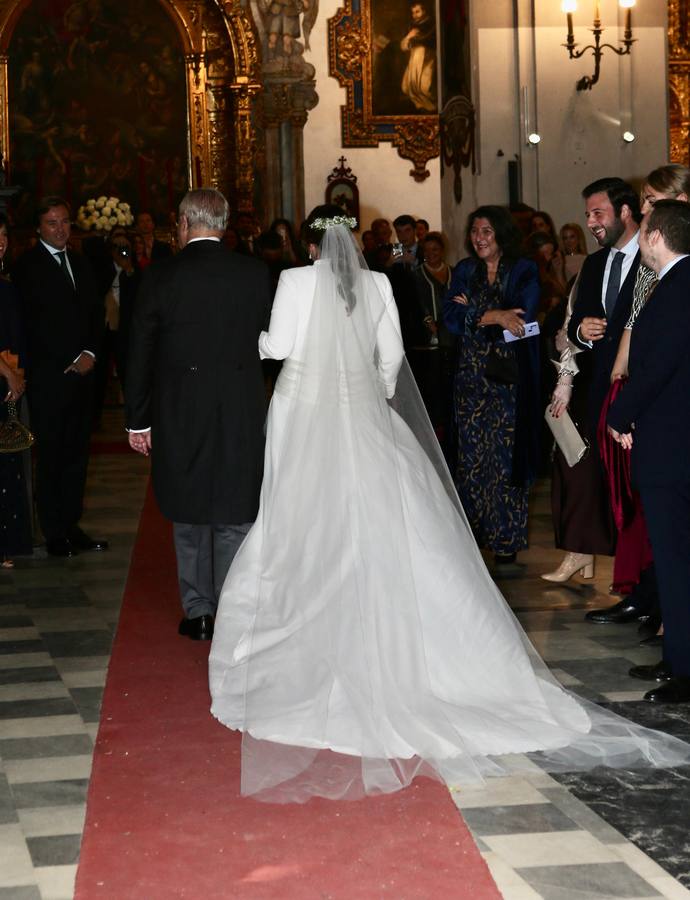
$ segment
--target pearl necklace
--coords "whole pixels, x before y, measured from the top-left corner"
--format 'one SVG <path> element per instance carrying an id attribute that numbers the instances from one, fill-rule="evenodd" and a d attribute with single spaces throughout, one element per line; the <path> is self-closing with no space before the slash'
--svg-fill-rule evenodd
<path id="1" fill-rule="evenodd" d="M 441 269 L 447 268 L 447 264 L 443 263 L 436 267 L 431 266 L 430 264 L 425 261 L 424 264 L 426 268 L 433 272 L 437 272 L 443 270 Z"/>

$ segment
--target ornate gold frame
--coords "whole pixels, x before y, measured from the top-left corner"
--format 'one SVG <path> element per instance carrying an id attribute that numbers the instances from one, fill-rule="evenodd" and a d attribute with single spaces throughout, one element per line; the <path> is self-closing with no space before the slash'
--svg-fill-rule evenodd
<path id="1" fill-rule="evenodd" d="M 401 157 L 411 160 L 414 166 L 409 174 L 417 181 L 424 181 L 430 174 L 427 165 L 428 161 L 440 155 L 439 114 L 427 115 L 375 116 L 372 111 L 371 0 L 345 0 L 345 5 L 328 21 L 329 35 L 329 74 L 337 79 L 347 92 L 347 103 L 341 109 L 342 137 L 343 147 L 375 147 L 382 141 L 391 141 Z"/>
<path id="2" fill-rule="evenodd" d="M 255 136 L 252 115 L 254 97 L 261 90 L 259 50 L 253 20 L 238 0 L 158 0 L 174 21 L 179 33 L 187 68 L 188 177 L 190 186 L 212 186 L 225 192 L 238 209 L 251 209 L 253 205 Z M 0 147 L 7 163 L 11 164 L 8 101 L 8 54 L 15 25 L 32 0 L 0 0 Z"/>

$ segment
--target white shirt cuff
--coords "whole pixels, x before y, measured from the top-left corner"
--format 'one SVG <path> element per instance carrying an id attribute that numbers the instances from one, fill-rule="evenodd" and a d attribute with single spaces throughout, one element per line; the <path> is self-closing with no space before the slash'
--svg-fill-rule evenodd
<path id="1" fill-rule="evenodd" d="M 149 428 L 139 429 L 135 429 L 125 428 L 128 433 L 140 434 L 145 433 L 152 431 L 151 430 L 150 426 Z"/>
<path id="2" fill-rule="evenodd" d="M 581 335 L 580 326 L 578 326 L 576 333 L 577 338 L 580 343 L 587 346 L 591 349 L 593 345 L 593 343 L 584 339 Z"/>

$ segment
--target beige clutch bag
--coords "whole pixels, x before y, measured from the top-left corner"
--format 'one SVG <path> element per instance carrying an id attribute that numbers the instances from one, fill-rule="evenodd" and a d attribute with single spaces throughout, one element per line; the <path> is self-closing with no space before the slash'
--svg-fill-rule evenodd
<path id="1" fill-rule="evenodd" d="M 545 412 L 545 420 L 553 435 L 555 441 L 570 467 L 575 465 L 588 453 L 589 445 L 581 436 L 567 411 L 556 419 L 551 415 L 549 406 Z"/>

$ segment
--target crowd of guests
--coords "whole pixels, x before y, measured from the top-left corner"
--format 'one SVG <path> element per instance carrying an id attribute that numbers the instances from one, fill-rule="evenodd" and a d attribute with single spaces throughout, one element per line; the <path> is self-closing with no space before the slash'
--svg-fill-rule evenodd
<path id="1" fill-rule="evenodd" d="M 640 194 L 621 178 L 604 178 L 583 188 L 586 227 L 601 249 L 588 256 L 583 227 L 572 221 L 557 229 L 549 213 L 518 204 L 511 208 L 483 204 L 468 216 L 464 253 L 452 252 L 443 234 L 412 214 L 375 219 L 361 235 L 362 253 L 370 269 L 387 274 L 396 300 L 407 357 L 478 543 L 492 553 L 496 567 L 516 566 L 518 553 L 527 546 L 528 492 L 536 477 L 551 468 L 555 544 L 566 553 L 558 569 L 542 576 L 553 583 L 592 574 L 596 555 L 615 556 L 612 591 L 623 598 L 609 608 L 588 612 L 587 619 L 598 624 L 644 620 L 644 639 L 658 644 L 663 626 L 653 547 L 646 525 L 644 506 L 630 473 L 630 453 L 616 429 L 606 428 L 620 396 L 625 397 L 632 335 L 659 275 L 639 258 L 639 223 L 662 199 L 685 203 L 690 195 L 690 171 L 679 165 L 664 165 L 648 175 Z M 177 251 L 173 241 L 158 240 L 152 214 L 140 211 L 134 229 L 114 228 L 106 237 L 84 237 L 79 254 L 70 249 L 70 209 L 61 198 L 50 198 L 37 209 L 37 242 L 7 266 L 8 221 L 0 218 L 0 377 L 5 378 L 4 399 L 20 405 L 26 389 L 36 441 L 35 467 L 37 516 L 49 553 L 66 556 L 107 546 L 79 529 L 91 426 L 100 419 L 108 380 L 114 373 L 124 384 L 131 319 L 142 274 L 152 263 Z M 222 239 L 230 250 L 262 259 L 269 270 L 274 291 L 283 270 L 311 262 L 291 222 L 281 217 L 261 231 L 253 214 L 240 211 Z M 14 556 L 32 551 L 27 456 L 0 453 L 0 563 L 10 567 Z M 569 412 L 591 449 L 576 465 L 569 465 L 544 423 L 545 406 L 554 420 Z M 667 669 L 656 671 L 631 674 L 667 682 Z M 266 370 L 269 387 L 277 372 Z"/>

